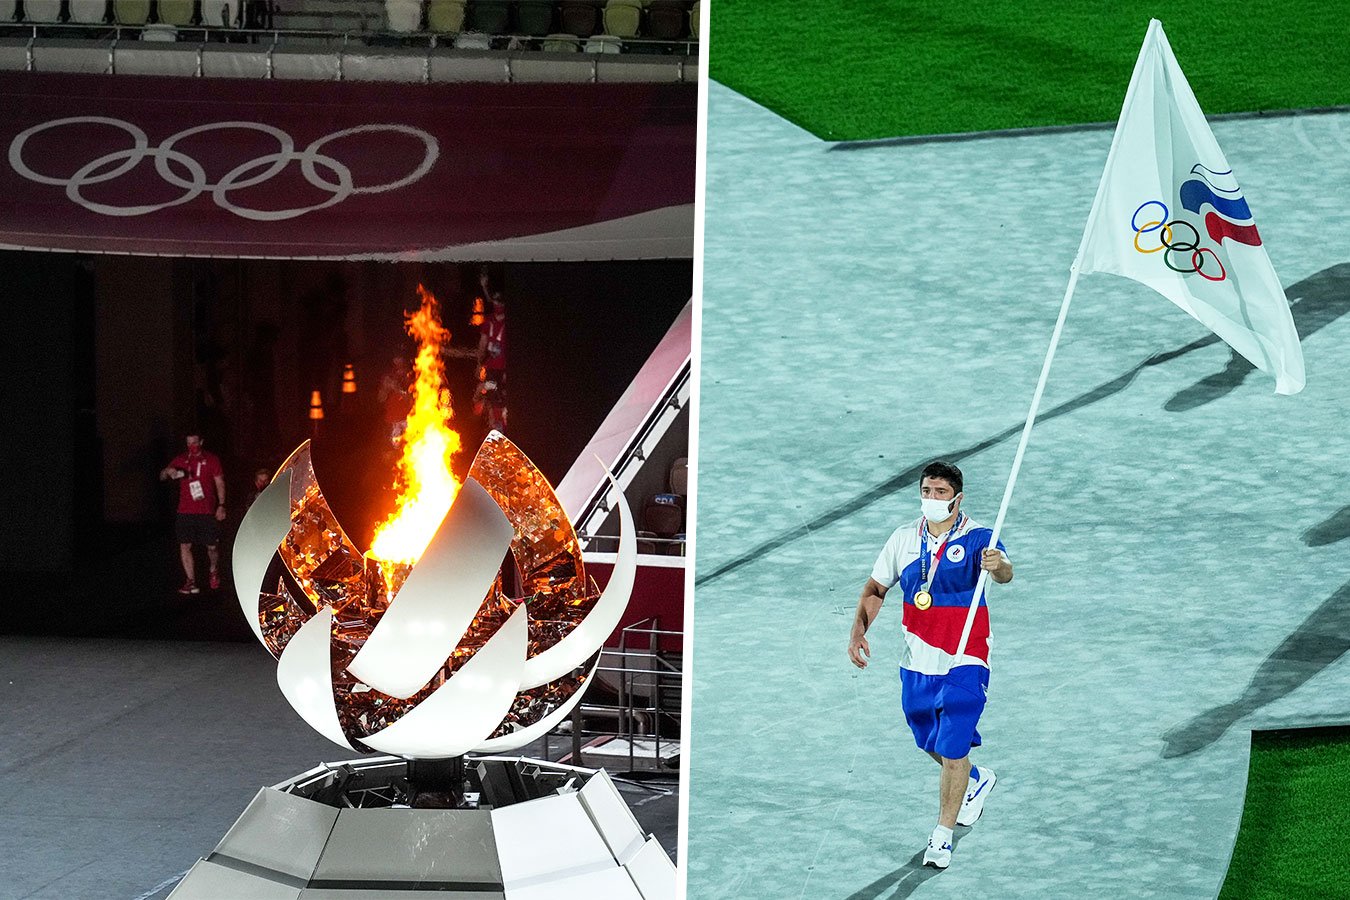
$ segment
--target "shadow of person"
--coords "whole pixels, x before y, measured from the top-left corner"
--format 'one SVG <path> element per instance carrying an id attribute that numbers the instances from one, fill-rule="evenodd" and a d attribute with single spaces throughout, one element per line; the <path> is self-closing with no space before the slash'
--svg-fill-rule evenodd
<path id="1" fill-rule="evenodd" d="M 1342 263 L 1327 268 L 1292 285 L 1286 291 L 1297 331 L 1301 341 L 1350 311 L 1350 263 Z M 1239 387 L 1255 367 L 1236 352 L 1232 352 L 1223 370 L 1204 377 L 1198 382 L 1179 391 L 1163 405 L 1168 412 L 1186 412 L 1221 398 Z"/>
<path id="2" fill-rule="evenodd" d="M 1251 363 L 1237 353 L 1230 351 L 1230 359 L 1222 371 L 1204 377 L 1198 382 L 1178 392 L 1164 404 L 1164 409 L 1170 412 L 1186 412 L 1221 398 L 1239 387 L 1255 368 Z"/>
<path id="3" fill-rule="evenodd" d="M 885 894 L 886 900 L 894 900 L 911 896 L 916 889 L 926 881 L 939 874 L 942 870 L 924 866 L 922 861 L 925 850 L 921 850 L 912 856 L 906 864 L 884 875 L 845 898 L 843 900 L 876 900 Z M 968 827 L 958 827 L 953 830 L 953 856 L 962 837 L 972 829 Z"/>
<path id="4" fill-rule="evenodd" d="M 1207 710 L 1164 734 L 1163 758 L 1176 758 L 1194 753 L 1217 741 L 1234 723 L 1258 709 L 1286 696 L 1336 661 L 1350 649 L 1350 583 L 1346 583 L 1317 607 L 1260 665 L 1242 695 L 1234 701 Z"/>
<path id="5" fill-rule="evenodd" d="M 1307 546 L 1314 547 L 1323 546 L 1337 542 L 1350 536 L 1350 505 L 1344 507 L 1322 522 L 1309 528 L 1302 534 L 1301 538 Z"/>

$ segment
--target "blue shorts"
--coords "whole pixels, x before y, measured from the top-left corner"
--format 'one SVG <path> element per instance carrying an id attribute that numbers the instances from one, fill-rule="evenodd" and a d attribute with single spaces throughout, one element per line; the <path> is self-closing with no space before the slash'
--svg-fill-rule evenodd
<path id="1" fill-rule="evenodd" d="M 954 668 L 947 675 L 927 675 L 900 668 L 903 712 L 919 748 L 948 759 L 961 759 L 982 742 L 976 726 L 985 706 L 990 670 L 982 666 L 968 665 Z"/>

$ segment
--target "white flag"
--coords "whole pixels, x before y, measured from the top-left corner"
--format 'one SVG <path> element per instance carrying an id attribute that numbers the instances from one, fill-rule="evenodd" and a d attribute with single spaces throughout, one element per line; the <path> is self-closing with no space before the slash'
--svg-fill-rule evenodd
<path id="1" fill-rule="evenodd" d="M 1246 199 L 1175 58 L 1159 21 L 1152 19 L 1131 80 L 1080 250 L 1080 273 L 1110 272 L 1142 282 L 1160 293 L 1205 325 L 1261 370 L 1276 377 L 1276 393 L 1293 394 L 1304 388 L 1305 378 L 1301 348 L 1285 293 L 1268 257 Z"/>

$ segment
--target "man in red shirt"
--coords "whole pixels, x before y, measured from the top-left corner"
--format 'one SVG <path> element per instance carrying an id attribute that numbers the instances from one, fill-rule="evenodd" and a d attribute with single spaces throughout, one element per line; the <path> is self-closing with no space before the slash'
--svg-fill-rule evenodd
<path id="1" fill-rule="evenodd" d="M 204 450 L 200 435 L 188 435 L 185 440 L 186 452 L 179 455 L 159 473 L 160 480 L 178 480 L 180 492 L 177 509 L 176 532 L 180 548 L 180 557 L 187 581 L 179 590 L 180 594 L 198 594 L 200 590 L 195 581 L 194 543 L 206 546 L 209 564 L 209 585 L 212 590 L 220 587 L 218 568 L 219 559 L 217 523 L 226 519 L 225 485 L 221 463 L 217 456 Z"/>

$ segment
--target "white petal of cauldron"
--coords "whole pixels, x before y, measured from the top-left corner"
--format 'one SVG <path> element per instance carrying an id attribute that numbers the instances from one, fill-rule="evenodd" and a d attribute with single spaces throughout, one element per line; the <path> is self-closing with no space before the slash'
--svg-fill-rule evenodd
<path id="1" fill-rule="evenodd" d="M 344 736 L 336 711 L 331 670 L 331 629 L 333 613 L 331 608 L 325 607 L 304 623 L 286 645 L 278 662 L 277 679 L 281 691 L 298 714 L 319 733 L 346 749 L 354 749 Z"/>
<path id="2" fill-rule="evenodd" d="M 496 577 L 513 536 L 512 526 L 498 505 L 481 485 L 471 479 L 465 481 L 434 537 L 348 669 L 363 682 L 390 696 L 405 700 L 424 687 L 446 661 L 466 631 Z"/>
<path id="3" fill-rule="evenodd" d="M 288 469 L 280 474 L 258 496 L 250 506 L 241 522 L 235 538 L 232 557 L 235 588 L 244 615 L 259 641 L 265 645 L 259 617 L 260 594 L 267 588 L 262 582 L 274 556 L 291 527 L 290 489 L 291 473 Z"/>
<path id="4" fill-rule="evenodd" d="M 366 745 L 380 752 L 419 758 L 441 758 L 460 755 L 472 749 L 496 729 L 511 706 L 517 691 L 528 639 L 528 616 L 523 605 L 516 609 L 496 633 L 436 691 L 392 724 L 363 740 Z"/>
<path id="5" fill-rule="evenodd" d="M 567 718 L 589 688 L 599 666 L 598 658 L 587 675 L 585 683 L 557 708 L 537 722 L 524 728 L 483 742 L 473 748 L 475 752 L 486 753 L 498 753 L 510 751 L 536 740 L 556 727 Z"/>
<path id="6" fill-rule="evenodd" d="M 581 665 L 602 646 L 618 625 L 626 609 L 635 580 L 636 564 L 636 539 L 632 516 L 624 495 L 612 473 L 607 473 L 616 492 L 620 523 L 620 540 L 615 562 L 610 579 L 601 595 L 583 620 L 556 644 L 526 662 L 521 689 L 525 690 L 556 680 Z"/>

